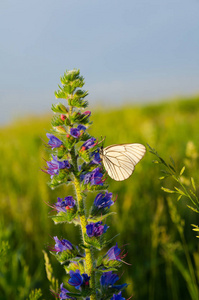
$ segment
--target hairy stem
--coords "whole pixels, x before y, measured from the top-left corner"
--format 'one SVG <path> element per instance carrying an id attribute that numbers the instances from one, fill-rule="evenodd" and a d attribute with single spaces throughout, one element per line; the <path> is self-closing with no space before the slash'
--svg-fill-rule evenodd
<path id="1" fill-rule="evenodd" d="M 85 211 L 83 198 L 81 192 L 80 184 L 78 179 L 75 176 L 74 183 L 76 191 L 77 200 L 79 208 L 79 212 L 80 224 L 82 233 L 82 237 L 84 245 L 87 246 L 87 244 L 85 241 L 84 237 L 86 233 L 86 228 L 87 222 L 85 214 Z M 92 254 L 90 248 L 86 248 L 85 251 L 85 266 L 86 272 L 90 277 L 90 287 L 92 288 L 93 292 L 90 298 L 92 300 L 96 300 L 95 283 L 95 275 L 93 265 L 94 267 Z"/>
<path id="2" fill-rule="evenodd" d="M 83 244 L 88 247 L 88 245 L 85 241 L 86 227 L 87 223 L 85 211 L 84 202 L 83 196 L 81 190 L 79 178 L 77 176 L 77 170 L 78 166 L 77 163 L 77 159 L 75 155 L 75 151 L 74 146 L 71 150 L 71 155 L 73 163 L 75 170 L 74 179 L 74 183 L 76 194 L 79 211 L 80 226 L 81 228 Z M 85 271 L 90 277 L 90 286 L 92 290 L 92 294 L 90 297 L 91 300 L 96 300 L 95 276 L 94 267 L 94 261 L 92 255 L 92 251 L 90 248 L 86 248 L 85 251 Z"/>

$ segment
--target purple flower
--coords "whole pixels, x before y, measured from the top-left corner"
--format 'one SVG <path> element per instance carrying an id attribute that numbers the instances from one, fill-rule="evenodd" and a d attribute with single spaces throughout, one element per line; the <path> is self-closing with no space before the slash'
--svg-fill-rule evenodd
<path id="1" fill-rule="evenodd" d="M 115 260 L 120 261 L 122 257 L 121 256 L 121 249 L 119 249 L 117 243 L 116 244 L 116 245 L 110 248 L 106 254 L 106 257 L 108 258 L 108 262 L 110 260 Z"/>
<path id="2" fill-rule="evenodd" d="M 66 294 L 70 293 L 68 290 L 63 287 L 63 282 L 60 286 L 61 294 L 60 292 L 59 297 L 61 300 L 68 299 L 76 299 L 72 297 L 71 297 L 68 295 Z"/>
<path id="3" fill-rule="evenodd" d="M 103 185 L 103 183 L 101 179 L 102 179 L 103 175 L 104 174 L 100 173 L 100 169 L 99 167 L 95 169 L 91 172 L 90 172 L 83 176 L 84 184 L 88 184 L 90 182 L 91 185 Z"/>
<path id="4" fill-rule="evenodd" d="M 91 154 L 92 159 L 93 158 L 91 163 L 94 164 L 101 164 L 101 160 L 100 155 L 98 150 L 94 152 Z"/>
<path id="5" fill-rule="evenodd" d="M 68 250 L 72 250 L 73 249 L 73 245 L 67 240 L 65 239 L 60 240 L 56 237 L 58 236 L 55 236 L 54 239 L 56 243 L 54 247 L 54 252 L 55 250 L 57 255 L 60 251 L 61 252 Z"/>
<path id="6" fill-rule="evenodd" d="M 107 272 L 103 273 L 103 274 L 100 279 L 100 284 L 105 287 L 110 288 L 114 288 L 120 290 L 126 287 L 127 286 L 126 282 L 125 284 L 118 285 L 114 285 L 115 283 L 119 278 L 117 274 L 113 274 L 112 271 Z"/>
<path id="7" fill-rule="evenodd" d="M 107 207 L 110 208 L 110 206 L 114 204 L 115 203 L 111 200 L 112 196 L 112 193 L 110 193 L 106 192 L 105 195 L 103 193 L 99 193 L 96 197 L 94 201 L 94 205 L 99 209 L 103 209 Z"/>
<path id="8" fill-rule="evenodd" d="M 86 227 L 86 232 L 89 237 L 93 237 L 93 236 L 97 237 L 102 235 L 102 234 L 106 232 L 109 227 L 106 224 L 104 225 L 103 226 L 101 220 L 100 222 L 94 223 L 89 223 Z"/>
<path id="9" fill-rule="evenodd" d="M 72 136 L 77 139 L 78 137 L 79 139 L 80 134 L 80 130 L 79 130 L 76 128 L 71 128 L 70 131 L 71 136 Z"/>
<path id="10" fill-rule="evenodd" d="M 83 279 L 84 281 L 84 285 L 87 286 L 89 285 L 90 276 L 88 276 L 88 275 L 84 273 L 85 274 L 82 274 Z"/>
<path id="11" fill-rule="evenodd" d="M 83 150 L 87 150 L 95 146 L 96 144 L 95 143 L 96 139 L 92 137 L 92 138 L 89 139 L 85 142 L 84 143 L 82 146 Z"/>
<path id="12" fill-rule="evenodd" d="M 98 168 L 94 169 L 91 173 L 91 177 L 90 181 L 91 185 L 103 185 L 103 183 L 101 179 L 102 179 L 103 175 L 104 174 L 100 173 L 100 168 Z"/>
<path id="13" fill-rule="evenodd" d="M 53 149 L 56 148 L 60 147 L 63 143 L 58 138 L 51 134 L 47 133 L 46 135 L 49 139 L 48 145 Z"/>
<path id="14" fill-rule="evenodd" d="M 81 130 L 84 131 L 86 130 L 86 127 L 82 125 L 78 125 L 77 128 L 80 132 Z"/>
<path id="15" fill-rule="evenodd" d="M 74 207 L 76 203 L 76 202 L 73 198 L 72 196 L 68 196 L 64 198 L 65 202 L 66 209 L 70 209 Z"/>
<path id="16" fill-rule="evenodd" d="M 124 300 L 127 298 L 122 297 L 122 295 L 120 291 L 117 295 L 115 293 L 111 299 L 112 300 Z"/>
<path id="17" fill-rule="evenodd" d="M 103 274 L 100 279 L 100 284 L 103 286 L 107 286 L 107 287 L 111 286 L 111 288 L 118 279 L 119 281 L 119 278 L 117 274 L 113 274 L 112 271 L 107 272 L 103 273 Z"/>
<path id="18" fill-rule="evenodd" d="M 58 197 L 57 199 L 57 203 L 55 205 L 55 209 L 59 212 L 61 211 L 66 212 L 66 210 L 68 210 L 74 207 L 76 203 L 76 202 L 73 198 L 72 196 L 68 196 L 64 198 L 64 201 L 63 198 Z"/>
<path id="19" fill-rule="evenodd" d="M 51 161 L 47 161 L 48 168 L 47 173 L 51 175 L 51 179 L 54 175 L 58 175 L 59 174 L 59 170 L 62 169 L 66 168 L 69 169 L 70 167 L 70 163 L 66 160 L 62 161 L 58 161 L 58 160 L 57 156 L 52 155 L 52 159 L 53 158 Z"/>
<path id="20" fill-rule="evenodd" d="M 69 284 L 73 286 L 77 289 L 79 290 L 82 285 L 88 286 L 89 284 L 90 277 L 86 274 L 82 274 L 81 276 L 80 271 L 80 270 L 77 269 L 75 272 L 71 270 L 69 273 L 71 277 L 68 282 Z"/>

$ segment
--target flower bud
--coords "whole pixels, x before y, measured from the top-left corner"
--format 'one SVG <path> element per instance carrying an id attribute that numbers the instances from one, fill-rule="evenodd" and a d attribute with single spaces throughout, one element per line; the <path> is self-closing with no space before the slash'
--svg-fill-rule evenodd
<path id="1" fill-rule="evenodd" d="M 81 114 L 83 114 L 87 116 L 90 116 L 91 115 L 91 111 L 86 111 Z"/>
<path id="2" fill-rule="evenodd" d="M 66 133 L 66 130 L 64 126 L 60 125 L 61 126 L 57 126 L 55 127 L 56 131 L 63 134 L 64 133 Z"/>
<path id="3" fill-rule="evenodd" d="M 62 114 L 61 116 L 61 120 L 64 121 L 66 118 L 66 116 Z"/>

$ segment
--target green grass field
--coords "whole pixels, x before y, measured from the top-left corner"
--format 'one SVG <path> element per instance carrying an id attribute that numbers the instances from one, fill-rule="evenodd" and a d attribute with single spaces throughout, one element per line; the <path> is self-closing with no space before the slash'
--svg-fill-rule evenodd
<path id="1" fill-rule="evenodd" d="M 116 204 L 111 208 L 118 213 L 106 221 L 110 228 L 106 235 L 110 237 L 114 234 L 120 233 L 116 240 L 120 246 L 124 245 L 128 253 L 126 260 L 130 266 L 124 264 L 120 274 L 123 282 L 129 283 L 125 296 L 137 300 L 177 300 L 198 300 L 199 268 L 199 241 L 192 229 L 191 224 L 199 224 L 198 214 L 187 208 L 188 201 L 182 197 L 178 202 L 176 194 L 166 194 L 161 189 L 162 185 L 172 188 L 173 182 L 170 178 L 163 182 L 159 180 L 161 169 L 158 165 L 151 163 L 154 159 L 153 155 L 147 151 L 146 156 L 137 166 L 133 176 L 122 182 L 116 182 L 109 178 L 109 192 L 119 195 Z M 52 236 L 65 237 L 75 244 L 79 242 L 79 230 L 72 225 L 55 225 L 50 217 L 53 213 L 47 203 L 51 204 L 55 202 L 58 196 L 64 197 L 74 192 L 69 188 L 62 187 L 52 191 L 47 184 L 49 176 L 41 171 L 48 156 L 44 143 L 48 139 L 44 136 L 50 128 L 50 116 L 30 117 L 16 122 L 8 126 L 0 128 L 0 208 L 0 300 L 15 300 L 28 299 L 31 289 L 41 288 L 43 295 L 43 299 L 54 299 L 49 290 L 49 284 L 46 275 L 42 250 L 48 251 L 48 246 L 54 243 Z M 163 158 L 168 161 L 171 155 L 179 171 L 185 164 L 184 183 L 189 189 L 190 183 L 190 177 L 194 177 L 197 187 L 199 187 L 199 97 L 169 101 L 159 104 L 140 106 L 130 106 L 102 111 L 93 111 L 92 116 L 93 125 L 90 130 L 91 134 L 96 137 L 106 136 L 105 145 L 137 142 L 147 144 L 156 149 Z M 65 279 L 63 269 L 53 257 L 49 255 L 55 277 L 61 282 Z M 183 237 L 179 233 L 177 225 L 184 220 Z M 177 207 L 176 222 L 170 217 Z M 168 206 L 168 199 L 172 200 L 174 207 Z M 93 200 L 94 195 L 90 194 L 88 201 Z M 187 259 L 186 253 L 189 253 L 191 261 Z"/>

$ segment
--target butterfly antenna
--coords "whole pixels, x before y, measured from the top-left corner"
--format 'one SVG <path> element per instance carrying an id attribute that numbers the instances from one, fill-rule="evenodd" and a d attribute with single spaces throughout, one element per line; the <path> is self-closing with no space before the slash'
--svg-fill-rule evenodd
<path id="1" fill-rule="evenodd" d="M 104 147 L 104 143 L 106 138 L 106 135 L 102 140 L 101 143 L 102 141 L 102 147 Z M 102 138 L 102 136 L 100 137 Z"/>
<path id="2" fill-rule="evenodd" d="M 102 144 L 102 148 L 104 144 L 105 143 L 103 143 L 106 137 L 103 138 L 103 140 L 101 135 L 101 140 L 102 141 L 98 142 L 98 146 L 101 142 Z"/>

